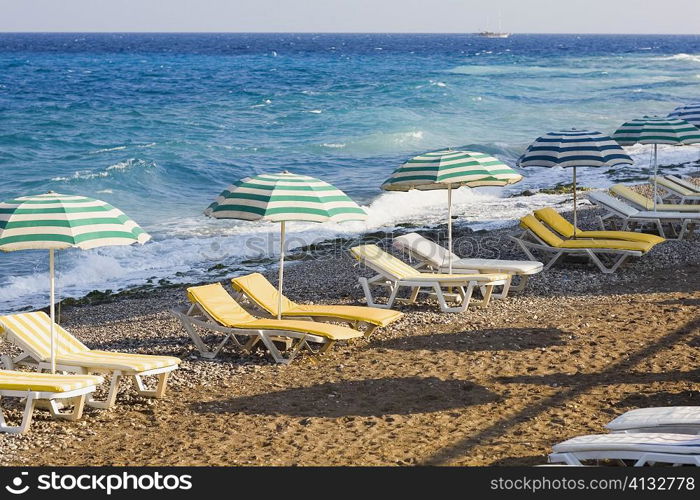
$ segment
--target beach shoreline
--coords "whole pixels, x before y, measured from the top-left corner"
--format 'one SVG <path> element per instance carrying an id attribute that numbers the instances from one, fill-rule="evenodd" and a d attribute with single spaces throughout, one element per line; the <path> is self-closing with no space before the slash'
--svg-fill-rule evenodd
<path id="1" fill-rule="evenodd" d="M 603 424 L 625 411 L 636 407 L 698 404 L 697 367 L 700 327 L 700 245 L 694 240 L 668 242 L 609 276 L 581 263 L 565 263 L 534 277 L 524 292 L 460 314 L 441 314 L 432 302 L 401 308 L 406 314 L 398 323 L 377 331 L 371 339 L 338 346 L 323 356 L 304 356 L 288 366 L 276 365 L 263 355 L 241 355 L 228 349 L 216 360 L 203 360 L 169 309 L 187 304 L 183 285 L 113 297 L 104 303 L 62 307 L 62 324 L 92 348 L 179 356 L 183 367 L 172 375 L 167 397 L 157 402 L 121 392 L 114 410 L 89 410 L 79 422 L 50 421 L 44 413 L 37 415 L 30 433 L 20 436 L 0 435 L 0 464 L 7 465 L 530 465 L 543 464 L 552 445 L 575 435 L 604 432 Z M 314 249 L 308 260 L 302 258 L 285 271 L 285 293 L 299 302 L 364 303 L 356 278 L 368 270 L 358 267 L 342 249 Z M 485 232 L 455 231 L 456 242 L 484 257 L 525 258 L 507 238 L 516 228 Z M 594 227 L 598 211 L 590 208 L 581 212 L 581 226 Z M 274 268 L 265 273 L 274 282 Z"/>

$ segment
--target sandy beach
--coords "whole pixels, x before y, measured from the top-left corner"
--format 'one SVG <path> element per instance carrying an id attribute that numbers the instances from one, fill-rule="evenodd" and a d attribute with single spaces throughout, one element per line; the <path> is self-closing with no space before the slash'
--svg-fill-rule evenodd
<path id="1" fill-rule="evenodd" d="M 92 348 L 178 356 L 185 361 L 173 375 L 166 398 L 154 402 L 123 391 L 113 411 L 89 410 L 80 422 L 56 422 L 40 411 L 29 434 L 20 436 L 0 435 L 0 464 L 9 465 L 542 465 L 553 444 L 577 435 L 604 432 L 604 424 L 623 412 L 638 407 L 699 404 L 698 367 L 700 340 L 700 247 L 697 235 L 687 241 L 669 241 L 609 276 L 587 265 L 568 261 L 534 277 L 525 292 L 461 314 L 440 314 L 432 302 L 401 308 L 407 315 L 371 338 L 340 345 L 324 356 L 306 355 L 287 366 L 273 364 L 265 355 L 246 356 L 229 349 L 215 360 L 200 359 L 182 327 L 167 311 L 186 302 L 183 286 L 126 295 L 104 303 L 62 308 L 62 324 Z M 363 304 L 357 277 L 362 272 L 347 254 L 320 251 L 287 267 L 285 292 L 299 302 Z M 506 237 L 518 230 L 514 228 L 486 233 L 456 232 L 457 241 L 496 243 L 501 258 L 524 258 Z M 581 227 L 593 227 L 596 209 L 582 211 Z M 274 269 L 267 276 L 275 282 Z"/>

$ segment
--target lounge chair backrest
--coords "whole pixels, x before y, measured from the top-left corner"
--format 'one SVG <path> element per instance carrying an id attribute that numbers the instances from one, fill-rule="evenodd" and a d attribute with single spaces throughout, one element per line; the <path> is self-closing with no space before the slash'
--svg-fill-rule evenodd
<path id="1" fill-rule="evenodd" d="M 197 304 L 205 310 L 211 317 L 224 326 L 232 326 L 252 321 L 256 319 L 234 300 L 232 296 L 228 293 L 220 283 L 191 287 L 187 289 L 188 299 L 192 302 Z"/>
<path id="2" fill-rule="evenodd" d="M 595 204 L 607 207 L 611 210 L 627 217 L 632 217 L 638 214 L 639 210 L 606 193 L 600 192 L 593 192 L 588 194 L 588 198 L 594 202 Z"/>
<path id="3" fill-rule="evenodd" d="M 421 273 L 404 262 L 379 248 L 377 245 L 370 244 L 353 247 L 350 251 L 353 256 L 378 272 L 382 273 L 397 279 L 401 279 L 419 276 Z"/>
<path id="4" fill-rule="evenodd" d="M 450 251 L 446 248 L 416 233 L 410 233 L 398 237 L 394 239 L 393 244 L 394 248 L 401 250 L 405 250 L 412 254 L 436 267 L 448 266 L 451 258 L 453 262 L 459 260 L 458 256 Z"/>
<path id="5" fill-rule="evenodd" d="M 236 290 L 244 293 L 261 307 L 271 314 L 277 315 L 279 295 L 278 291 L 261 273 L 253 273 L 248 275 L 237 277 L 232 280 L 232 287 Z M 282 295 L 282 313 L 298 307 L 295 303 Z"/>
<path id="6" fill-rule="evenodd" d="M 536 218 L 544 223 L 558 233 L 566 238 L 573 238 L 575 229 L 573 225 L 562 216 L 554 209 L 550 207 L 546 207 L 535 211 L 534 214 Z"/>
<path id="7" fill-rule="evenodd" d="M 532 215 L 528 215 L 520 219 L 520 226 L 529 230 L 547 244 L 553 247 L 559 247 L 564 241 L 546 227 Z"/>
<path id="8" fill-rule="evenodd" d="M 667 190 L 671 191 L 682 196 L 692 196 L 698 194 L 662 176 L 653 176 L 649 178 L 653 185 L 654 180 L 660 186 Z"/>
<path id="9" fill-rule="evenodd" d="M 51 319 L 47 314 L 41 311 L 0 316 L 0 327 L 9 341 L 16 344 L 21 348 L 29 352 L 34 358 L 42 361 L 49 360 L 51 356 Z M 56 355 L 89 351 L 89 349 L 76 338 L 59 325 L 54 323 Z"/>
<path id="10" fill-rule="evenodd" d="M 616 184 L 610 188 L 612 192 L 638 206 L 643 207 L 644 210 L 654 210 L 654 204 L 652 200 L 634 191 L 628 187 L 624 185 L 620 184 Z"/>
<path id="11" fill-rule="evenodd" d="M 671 175 L 667 175 L 666 178 L 675 183 L 695 193 L 700 193 L 700 186 L 699 186 L 677 176 Z"/>

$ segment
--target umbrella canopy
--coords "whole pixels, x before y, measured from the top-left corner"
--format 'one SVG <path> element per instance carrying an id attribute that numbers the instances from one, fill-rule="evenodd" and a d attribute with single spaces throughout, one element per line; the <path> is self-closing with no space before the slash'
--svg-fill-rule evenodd
<path id="1" fill-rule="evenodd" d="M 653 165 L 654 177 L 656 177 L 658 168 L 658 144 L 683 145 L 700 143 L 700 129 L 688 122 L 678 118 L 670 118 L 654 116 L 645 116 L 625 123 L 614 132 L 613 137 L 620 145 L 626 146 L 637 144 L 654 144 Z M 654 208 L 656 210 L 657 196 L 657 183 L 655 179 L 653 192 Z"/>
<path id="2" fill-rule="evenodd" d="M 206 215 L 217 218 L 239 219 L 252 221 L 257 220 L 267 220 L 275 222 L 300 221 L 323 222 L 327 221 L 340 222 L 366 219 L 366 213 L 342 191 L 323 181 L 312 177 L 285 172 L 277 174 L 264 174 L 240 180 L 226 188 L 219 196 L 205 211 Z"/>
<path id="3" fill-rule="evenodd" d="M 668 116 L 670 118 L 682 119 L 695 126 L 700 128 L 700 102 L 693 103 L 682 105 L 675 108 Z"/>
<path id="4" fill-rule="evenodd" d="M 581 167 L 610 167 L 621 164 L 632 164 L 633 160 L 625 152 L 622 147 L 609 136 L 597 131 L 571 129 L 566 131 L 550 132 L 536 139 L 518 161 L 518 167 L 573 167 L 574 228 L 577 224 L 576 168 Z"/>
<path id="5" fill-rule="evenodd" d="M 49 249 L 50 299 L 51 331 L 51 373 L 55 371 L 54 327 L 55 317 L 55 286 L 54 251 L 69 248 L 89 249 L 104 246 L 127 245 L 138 243 L 143 244 L 151 238 L 132 220 L 119 210 L 105 202 L 87 197 L 50 192 L 40 195 L 19 197 L 0 203 L 0 250 L 6 252 L 30 249 Z"/>
<path id="6" fill-rule="evenodd" d="M 21 197 L 0 203 L 0 250 L 7 252 L 28 249 L 48 249 L 59 250 L 73 247 L 87 249 L 104 246 L 127 245 L 134 243 L 144 243 L 151 238 L 133 221 L 122 212 L 106 202 L 87 197 L 61 194 L 50 192 L 45 194 Z"/>
<path id="7" fill-rule="evenodd" d="M 284 252 L 286 221 L 324 222 L 328 221 L 339 222 L 365 220 L 367 216 L 365 211 L 340 190 L 329 184 L 313 177 L 284 172 L 277 174 L 264 174 L 242 179 L 226 188 L 216 200 L 204 211 L 207 216 L 221 219 L 264 220 L 281 223 L 278 318 L 281 319 L 282 309 L 281 303 L 283 284 Z"/>
<path id="8" fill-rule="evenodd" d="M 499 160 L 489 155 L 479 152 L 447 149 L 423 154 L 410 159 L 395 170 L 389 178 L 382 184 L 381 189 L 388 191 L 431 190 L 444 189 L 448 190 L 448 249 L 452 252 L 452 210 L 451 189 L 463 186 L 473 187 L 484 186 L 503 186 L 521 181 L 523 176 Z M 450 260 L 450 274 L 452 271 L 452 264 Z"/>
<path id="9" fill-rule="evenodd" d="M 419 155 L 409 160 L 396 169 L 389 178 L 381 186 L 383 190 L 392 191 L 407 191 L 412 189 L 425 190 L 446 189 L 450 187 L 504 186 L 518 182 L 523 178 L 520 174 L 499 160 L 491 156 L 480 152 L 452 150 L 448 149 Z"/>

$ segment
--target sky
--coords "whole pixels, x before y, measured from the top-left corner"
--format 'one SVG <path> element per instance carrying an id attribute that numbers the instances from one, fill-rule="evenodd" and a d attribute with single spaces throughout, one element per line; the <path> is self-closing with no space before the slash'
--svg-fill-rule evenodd
<path id="1" fill-rule="evenodd" d="M 664 0 L 658 3 L 647 0 L 325 0 L 0 0 L 0 31 L 127 32 L 395 32 L 463 33 L 497 28 L 500 9 L 503 31 L 526 33 L 607 33 L 700 34 L 700 0 Z"/>

